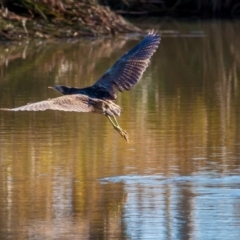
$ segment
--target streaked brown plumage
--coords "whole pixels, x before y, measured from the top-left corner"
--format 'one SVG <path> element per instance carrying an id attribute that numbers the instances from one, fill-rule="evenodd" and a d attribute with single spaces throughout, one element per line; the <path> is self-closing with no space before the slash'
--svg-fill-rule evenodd
<path id="1" fill-rule="evenodd" d="M 150 61 L 151 57 L 156 50 L 160 42 L 160 36 L 154 32 L 150 32 L 141 42 L 123 56 L 104 74 L 97 81 L 94 85 L 84 88 L 77 88 L 58 85 L 51 87 L 65 96 L 25 105 L 20 107 L 9 109 L 5 108 L 1 108 L 1 110 L 12 111 L 38 111 L 53 110 L 77 112 L 92 112 L 104 114 L 110 121 L 113 126 L 120 134 L 123 137 L 128 141 L 128 134 L 119 125 L 115 116 L 120 116 L 121 108 L 113 102 L 117 97 L 117 91 L 130 90 L 133 86 L 137 84 Z"/>

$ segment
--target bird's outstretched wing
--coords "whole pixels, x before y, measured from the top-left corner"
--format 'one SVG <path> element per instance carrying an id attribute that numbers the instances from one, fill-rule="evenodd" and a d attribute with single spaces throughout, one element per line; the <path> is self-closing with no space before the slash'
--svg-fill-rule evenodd
<path id="1" fill-rule="evenodd" d="M 78 94 L 79 95 L 69 95 L 63 96 L 56 98 L 29 104 L 20 107 L 14 108 L 0 108 L 0 110 L 11 111 L 36 111 L 55 110 L 73 112 L 92 112 L 94 111 L 93 100 L 87 96 Z"/>
<path id="2" fill-rule="evenodd" d="M 141 42 L 128 52 L 119 59 L 103 76 L 102 74 L 101 78 L 92 86 L 98 86 L 102 87 L 106 89 L 111 93 L 115 93 L 117 91 L 130 90 L 133 86 L 137 84 L 148 65 L 151 57 L 156 50 L 160 42 L 160 35 L 154 32 L 150 32 Z"/>

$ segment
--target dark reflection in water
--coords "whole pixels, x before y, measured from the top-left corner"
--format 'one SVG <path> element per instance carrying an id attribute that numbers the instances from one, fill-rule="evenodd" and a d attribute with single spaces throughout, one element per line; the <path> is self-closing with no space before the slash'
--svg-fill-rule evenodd
<path id="1" fill-rule="evenodd" d="M 58 112 L 0 112 L 0 239 L 240 239 L 240 233 L 240 162 L 240 125 L 239 121 L 240 109 L 239 79 L 240 73 L 240 22 L 203 22 L 187 23 L 181 22 L 167 23 L 154 21 L 148 28 L 161 28 L 163 38 L 161 44 L 140 84 L 131 91 L 119 95 L 118 103 L 124 108 L 119 122 L 122 127 L 129 132 L 130 144 L 126 143 L 112 128 L 106 119 L 101 115 Z M 26 46 L 9 46 L 5 45 L 0 47 L 0 107 L 13 107 L 57 96 L 56 92 L 49 90 L 47 86 L 60 83 L 80 87 L 90 85 L 124 53 L 139 41 L 139 37 L 129 38 L 122 37 L 115 39 L 101 39 L 94 41 L 46 43 L 30 44 Z"/>

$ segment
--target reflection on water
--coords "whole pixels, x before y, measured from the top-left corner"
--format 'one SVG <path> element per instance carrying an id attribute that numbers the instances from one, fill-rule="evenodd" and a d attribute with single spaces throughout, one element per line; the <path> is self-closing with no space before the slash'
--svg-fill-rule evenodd
<path id="1" fill-rule="evenodd" d="M 119 94 L 118 104 L 123 107 L 123 112 L 119 120 L 120 125 L 129 133 L 130 143 L 128 144 L 114 131 L 106 119 L 100 115 L 48 111 L 44 112 L 0 112 L 0 239 L 201 239 L 238 239 L 240 223 L 239 161 L 240 131 L 239 114 L 240 93 L 239 85 L 240 67 L 239 22 L 158 23 L 154 22 L 149 28 L 157 29 L 160 25 L 163 32 L 162 42 L 142 80 L 132 91 Z M 82 87 L 92 83 L 126 51 L 139 41 L 139 37 L 129 38 L 122 37 L 117 39 L 101 39 L 93 41 L 46 43 L 31 44 L 27 46 L 12 46 L 5 45 L 0 47 L 0 107 L 13 107 L 57 96 L 56 92 L 50 90 L 46 87 L 57 83 Z M 197 36 L 189 34 L 196 31 L 202 33 Z"/>
<path id="2" fill-rule="evenodd" d="M 239 213 L 236 213 L 236 208 L 240 207 L 239 199 L 240 197 L 240 176 L 211 177 L 203 174 L 203 176 L 174 177 L 168 178 L 161 176 L 152 175 L 146 176 L 118 176 L 101 179 L 102 182 L 112 182 L 116 183 L 121 182 L 125 185 L 125 190 L 128 194 L 124 207 L 124 211 L 123 218 L 126 228 L 127 235 L 132 239 L 186 239 L 190 238 L 195 239 L 224 239 L 228 231 L 227 239 L 239 239 L 239 232 L 235 229 L 240 225 Z"/>

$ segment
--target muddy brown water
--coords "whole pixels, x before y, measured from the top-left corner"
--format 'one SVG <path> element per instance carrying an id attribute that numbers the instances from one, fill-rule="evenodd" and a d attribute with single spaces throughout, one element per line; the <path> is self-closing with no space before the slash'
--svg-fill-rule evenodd
<path id="1" fill-rule="evenodd" d="M 164 239 L 210 239 L 240 239 L 240 62 L 240 24 L 236 21 L 174 22 L 159 22 L 155 21 L 148 27 L 158 29 L 162 32 L 162 41 L 140 83 L 129 92 L 119 94 L 117 103 L 124 109 L 118 123 L 129 133 L 130 143 L 126 143 L 112 127 L 104 116 L 95 114 L 46 111 L 47 112 L 0 112 L 0 239 Z M 0 74 L 0 107 L 13 107 L 58 96 L 58 94 L 46 87 L 56 84 L 62 84 L 83 87 L 91 84 L 103 73 L 124 53 L 137 43 L 142 37 L 131 36 L 112 39 L 84 40 L 75 42 L 67 41 L 52 43 L 36 43 L 18 46 L 1 45 Z"/>

